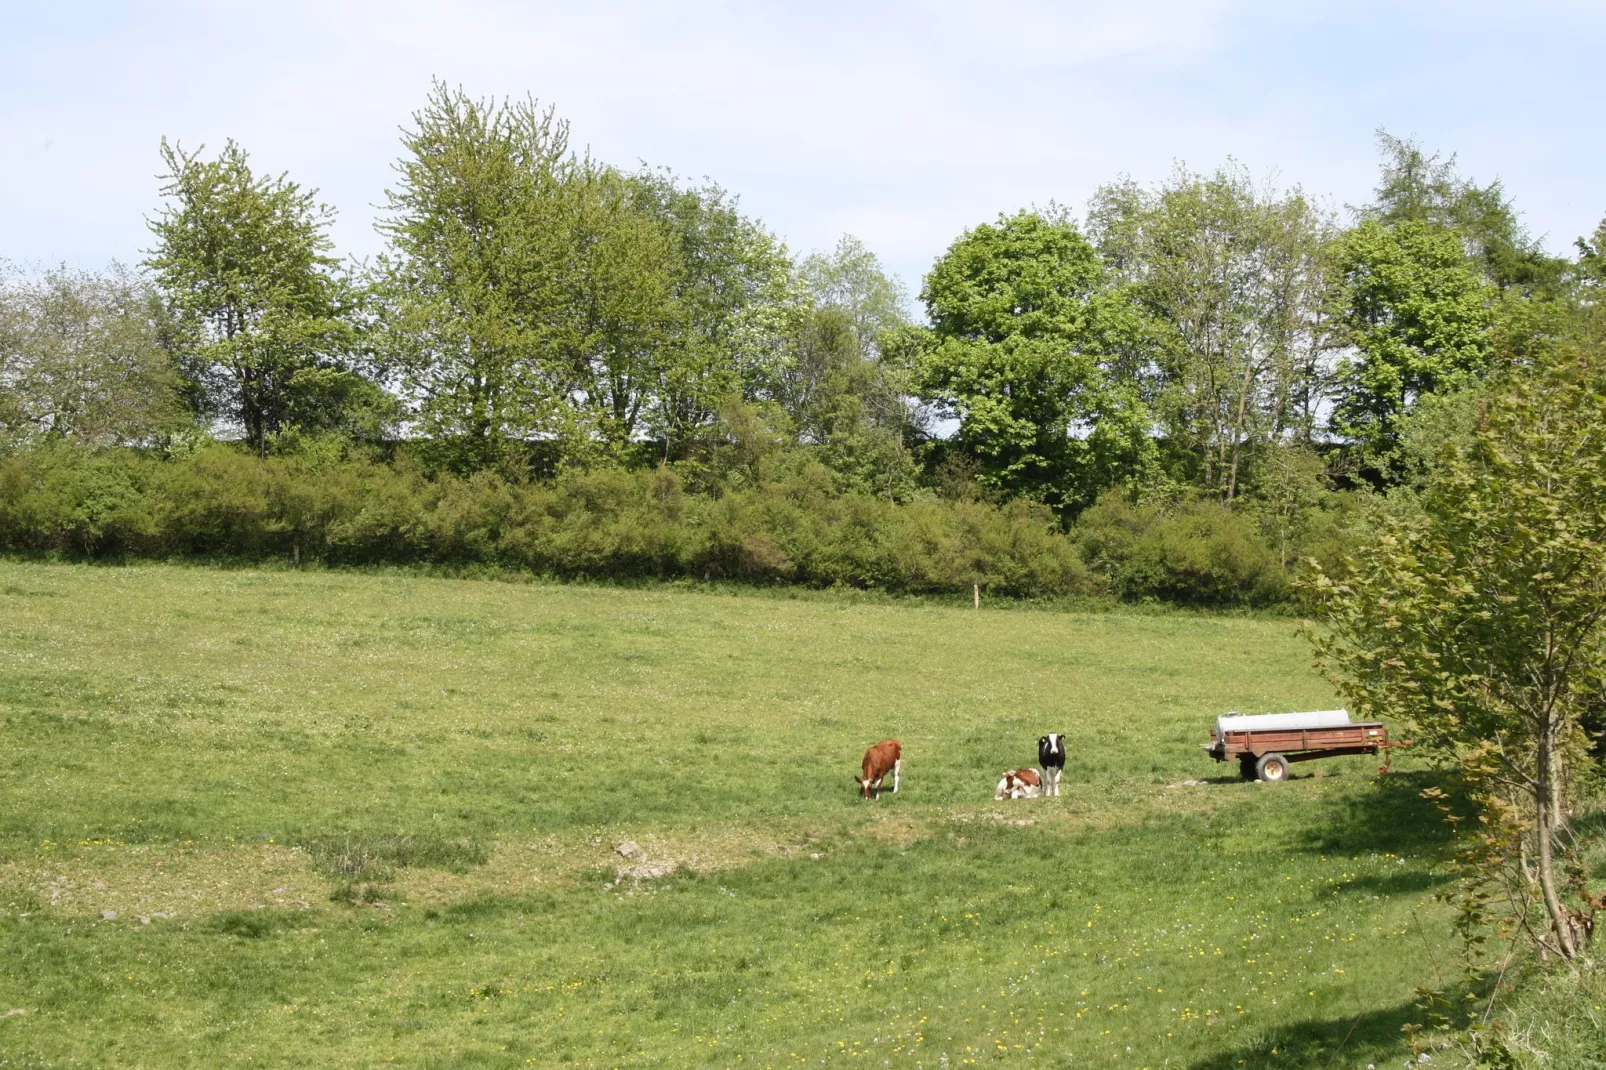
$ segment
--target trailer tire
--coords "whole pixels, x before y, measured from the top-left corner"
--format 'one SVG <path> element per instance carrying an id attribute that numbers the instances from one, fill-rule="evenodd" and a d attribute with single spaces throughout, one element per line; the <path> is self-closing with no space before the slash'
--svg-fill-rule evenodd
<path id="1" fill-rule="evenodd" d="M 1280 782 L 1287 779 L 1289 770 L 1289 763 L 1281 754 L 1269 753 L 1261 757 L 1256 764 L 1255 769 L 1258 779 L 1264 782 Z"/>

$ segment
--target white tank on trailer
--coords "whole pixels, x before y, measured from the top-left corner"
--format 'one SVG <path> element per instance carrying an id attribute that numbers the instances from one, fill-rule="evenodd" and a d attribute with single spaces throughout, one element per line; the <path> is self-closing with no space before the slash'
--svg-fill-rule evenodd
<path id="1" fill-rule="evenodd" d="M 1217 718 L 1217 739 L 1224 739 L 1227 732 L 1263 731 L 1295 731 L 1348 726 L 1351 722 L 1346 710 L 1339 710 L 1250 715 L 1231 713 Z"/>

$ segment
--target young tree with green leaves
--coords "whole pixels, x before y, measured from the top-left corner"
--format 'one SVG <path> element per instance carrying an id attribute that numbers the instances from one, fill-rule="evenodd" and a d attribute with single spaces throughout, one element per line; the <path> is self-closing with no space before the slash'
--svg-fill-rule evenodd
<path id="1" fill-rule="evenodd" d="M 1315 633 L 1320 663 L 1360 715 L 1403 720 L 1417 740 L 1469 779 L 1484 813 L 1485 879 L 1513 890 L 1512 910 L 1522 925 L 1534 906 L 1545 923 L 1528 927 L 1540 947 L 1570 960 L 1588 945 L 1594 912 L 1606 905 L 1578 852 L 1567 792 L 1579 782 L 1576 764 L 1584 749 L 1579 718 L 1602 701 L 1606 674 L 1606 350 L 1577 349 L 1513 380 L 1487 402 L 1471 441 L 1453 441 L 1422 494 L 1420 511 L 1393 518 L 1377 539 L 1357 552 L 1348 576 L 1318 576 L 1313 589 L 1325 605 L 1324 629 Z"/>
<path id="2" fill-rule="evenodd" d="M 160 151 L 167 167 L 162 192 L 170 202 L 150 225 L 158 244 L 144 264 L 152 270 L 175 325 L 174 342 L 181 367 L 194 384 L 204 417 L 219 418 L 238 427 L 253 450 L 263 451 L 274 434 L 295 427 L 311 430 L 382 423 L 389 399 L 357 371 L 359 295 L 340 272 L 327 232 L 334 212 L 285 176 L 255 175 L 245 151 L 230 140 L 213 161 L 163 140 Z"/>

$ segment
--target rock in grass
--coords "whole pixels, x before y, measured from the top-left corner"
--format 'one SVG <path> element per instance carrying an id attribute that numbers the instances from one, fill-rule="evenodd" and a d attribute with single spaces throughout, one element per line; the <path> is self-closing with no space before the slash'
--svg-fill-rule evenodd
<path id="1" fill-rule="evenodd" d="M 627 859 L 635 860 L 643 858 L 645 854 L 644 849 L 633 841 L 625 841 L 615 847 L 616 853 Z"/>
<path id="2" fill-rule="evenodd" d="M 675 862 L 664 860 L 642 862 L 635 865 L 621 867 L 616 871 L 620 880 L 629 879 L 639 880 L 660 878 L 670 876 L 675 870 Z"/>
<path id="3" fill-rule="evenodd" d="M 119 915 L 117 911 L 113 910 L 104 910 L 99 913 L 101 917 L 106 920 L 113 920 L 117 919 Z"/>

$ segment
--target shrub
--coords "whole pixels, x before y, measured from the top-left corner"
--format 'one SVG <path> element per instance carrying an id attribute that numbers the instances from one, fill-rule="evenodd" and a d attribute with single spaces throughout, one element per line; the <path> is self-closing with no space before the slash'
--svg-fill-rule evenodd
<path id="1" fill-rule="evenodd" d="M 1272 548 L 1261 538 L 1252 519 L 1219 502 L 1199 501 L 1170 508 L 1155 504 L 1135 504 L 1119 491 L 1110 491 L 1081 515 L 1072 534 L 1091 568 L 1106 579 L 1116 594 L 1130 600 L 1149 598 L 1205 605 L 1262 605 L 1286 600 L 1289 592 L 1287 577 Z"/>
<path id="2" fill-rule="evenodd" d="M 839 487 L 836 475 L 816 463 L 777 468 L 766 481 L 747 481 L 722 493 L 691 493 L 672 468 L 566 470 L 549 480 L 514 481 L 492 472 L 426 475 L 405 459 L 385 464 L 335 439 L 299 439 L 264 458 L 227 443 L 205 442 L 164 455 L 127 449 L 96 452 L 66 443 L 45 446 L 0 458 L 0 550 L 62 552 L 77 556 L 170 555 L 254 560 L 275 557 L 340 564 L 389 563 L 484 564 L 564 577 L 610 578 L 653 577 L 737 578 L 752 582 L 854 587 L 913 593 L 964 591 L 976 582 L 1004 595 L 1045 596 L 1092 593 L 1098 586 L 1046 507 L 1023 502 L 997 504 L 918 497 L 903 503 Z"/>

